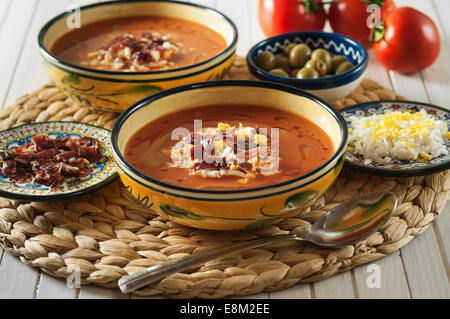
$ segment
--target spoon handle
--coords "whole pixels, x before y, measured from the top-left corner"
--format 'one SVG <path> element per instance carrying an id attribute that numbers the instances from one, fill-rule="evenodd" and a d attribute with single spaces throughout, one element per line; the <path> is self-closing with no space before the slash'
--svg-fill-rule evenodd
<path id="1" fill-rule="evenodd" d="M 243 250 L 264 246 L 270 244 L 277 243 L 289 240 L 305 240 L 297 235 L 283 234 L 254 239 L 206 252 L 186 257 L 178 258 L 165 263 L 153 266 L 120 279 L 118 283 L 120 290 L 125 294 L 142 287 L 158 281 L 172 274 L 185 270 L 189 268 L 215 259 L 219 257 L 223 257 L 230 254 L 239 252 Z"/>

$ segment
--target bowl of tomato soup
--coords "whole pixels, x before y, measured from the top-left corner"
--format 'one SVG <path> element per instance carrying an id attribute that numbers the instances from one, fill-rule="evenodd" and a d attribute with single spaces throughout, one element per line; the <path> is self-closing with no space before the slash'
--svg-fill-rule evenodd
<path id="1" fill-rule="evenodd" d="M 341 171 L 347 142 L 347 128 L 342 116 L 329 105 L 316 97 L 293 87 L 262 81 L 226 81 L 222 80 L 188 85 L 163 91 L 139 101 L 121 114 L 111 132 L 112 151 L 122 182 L 136 199 L 161 215 L 178 223 L 197 228 L 219 230 L 246 229 L 272 224 L 294 215 L 325 192 Z"/>
<path id="2" fill-rule="evenodd" d="M 56 85 L 73 98 L 83 104 L 100 109 L 120 112 L 144 97 L 166 89 L 186 84 L 222 78 L 231 67 L 235 54 L 237 38 L 237 30 L 234 24 L 229 18 L 217 11 L 200 5 L 174 1 L 108 1 L 84 6 L 75 11 L 62 13 L 45 24 L 39 33 L 38 41 L 45 70 Z"/>

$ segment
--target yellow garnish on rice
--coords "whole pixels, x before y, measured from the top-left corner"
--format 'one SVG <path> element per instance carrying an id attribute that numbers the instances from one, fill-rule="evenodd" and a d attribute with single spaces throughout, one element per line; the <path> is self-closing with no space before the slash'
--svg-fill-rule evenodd
<path id="1" fill-rule="evenodd" d="M 419 157 L 418 155 L 417 161 L 426 162 L 430 160 L 431 160 L 431 155 L 423 152 L 419 152 Z"/>
<path id="2" fill-rule="evenodd" d="M 222 131 L 225 131 L 232 126 L 228 125 L 230 124 L 222 123 L 218 123 L 218 129 Z"/>

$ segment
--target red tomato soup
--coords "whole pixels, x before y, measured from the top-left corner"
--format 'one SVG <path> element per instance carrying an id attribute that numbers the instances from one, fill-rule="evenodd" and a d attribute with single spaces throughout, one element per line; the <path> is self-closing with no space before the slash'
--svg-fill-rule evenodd
<path id="1" fill-rule="evenodd" d="M 334 152 L 334 146 L 329 136 L 318 126 L 309 120 L 291 113 L 271 108 L 252 105 L 214 105 L 185 110 L 166 115 L 151 122 L 135 133 L 126 145 L 124 155 L 126 160 L 137 170 L 154 179 L 175 185 L 189 188 L 223 190 L 251 188 L 271 185 L 293 179 L 314 170 L 328 160 Z M 197 121 L 194 126 L 194 120 L 202 120 L 200 128 Z"/>
<path id="2" fill-rule="evenodd" d="M 50 52 L 65 62 L 90 68 L 112 71 L 137 72 L 155 71 L 179 68 L 199 63 L 215 56 L 226 48 L 227 44 L 222 36 L 213 30 L 203 25 L 185 20 L 172 18 L 153 16 L 142 16 L 110 19 L 89 24 L 73 30 L 64 35 L 55 42 Z"/>

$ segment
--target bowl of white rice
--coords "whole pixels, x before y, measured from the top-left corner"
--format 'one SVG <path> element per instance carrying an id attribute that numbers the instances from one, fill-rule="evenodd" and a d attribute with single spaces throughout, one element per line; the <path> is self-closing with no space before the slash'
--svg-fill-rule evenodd
<path id="1" fill-rule="evenodd" d="M 386 176 L 418 176 L 436 173 L 450 168 L 450 112 L 445 108 L 425 103 L 405 101 L 378 101 L 358 105 L 345 109 L 342 113 L 349 128 L 349 142 L 346 154 L 346 162 L 347 166 L 370 173 Z"/>

